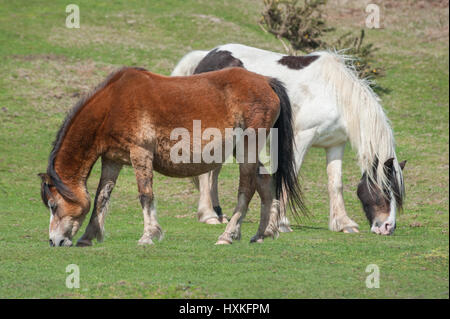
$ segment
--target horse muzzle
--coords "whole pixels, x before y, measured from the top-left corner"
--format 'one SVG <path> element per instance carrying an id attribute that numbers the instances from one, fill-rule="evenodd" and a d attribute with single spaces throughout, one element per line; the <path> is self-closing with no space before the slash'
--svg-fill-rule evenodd
<path id="1" fill-rule="evenodd" d="M 395 221 L 394 223 L 390 221 L 385 221 L 385 222 L 381 224 L 381 226 L 376 222 L 373 224 L 371 228 L 371 232 L 381 235 L 391 235 L 394 233 L 396 226 Z"/>
<path id="2" fill-rule="evenodd" d="M 73 245 L 71 240 L 65 237 L 61 236 L 53 236 L 53 237 L 49 239 L 50 248 L 51 247 L 58 247 L 56 246 L 62 247 L 64 246 L 69 247 Z"/>

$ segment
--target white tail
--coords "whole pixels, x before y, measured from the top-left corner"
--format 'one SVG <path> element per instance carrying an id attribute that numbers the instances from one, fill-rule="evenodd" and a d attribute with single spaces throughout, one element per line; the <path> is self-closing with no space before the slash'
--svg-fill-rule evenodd
<path id="1" fill-rule="evenodd" d="M 174 69 L 171 75 L 172 76 L 188 76 L 194 74 L 195 69 L 199 63 L 208 53 L 208 51 L 192 51 L 184 56 L 179 62 Z"/>

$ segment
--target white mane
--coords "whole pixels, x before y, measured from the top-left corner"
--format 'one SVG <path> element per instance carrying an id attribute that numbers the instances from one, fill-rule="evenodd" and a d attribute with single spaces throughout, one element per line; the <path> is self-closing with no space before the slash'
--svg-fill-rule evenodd
<path id="1" fill-rule="evenodd" d="M 404 196 L 404 192 L 402 172 L 396 157 L 395 148 L 395 142 L 392 129 L 383 109 L 379 102 L 379 98 L 368 85 L 368 81 L 359 78 L 354 68 L 346 66 L 345 62 L 352 59 L 347 56 L 332 52 L 320 52 L 321 57 L 319 61 L 323 64 L 322 73 L 330 90 L 334 90 L 336 94 L 337 104 L 345 120 L 347 127 L 347 131 L 352 147 L 357 150 L 359 166 L 378 187 L 392 191 L 402 197 Z M 394 158 L 394 166 L 399 190 L 393 190 L 384 172 L 384 164 L 389 158 Z M 376 159 L 380 160 L 375 177 L 373 173 L 373 166 Z"/>

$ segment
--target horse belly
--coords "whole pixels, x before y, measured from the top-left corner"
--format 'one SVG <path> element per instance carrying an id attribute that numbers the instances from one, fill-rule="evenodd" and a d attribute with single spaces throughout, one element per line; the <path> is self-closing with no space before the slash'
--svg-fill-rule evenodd
<path id="1" fill-rule="evenodd" d="M 214 163 L 176 163 L 159 158 L 156 156 L 153 162 L 153 167 L 155 171 L 166 176 L 180 178 L 198 176 L 202 174 L 206 173 L 219 167 L 222 164 Z"/>
<path id="2" fill-rule="evenodd" d="M 312 146 L 317 147 L 327 148 L 345 143 L 347 140 L 347 135 L 344 129 L 342 128 L 338 128 L 334 129 L 330 129 L 324 132 L 322 132 Z"/>
<path id="3" fill-rule="evenodd" d="M 220 134 L 217 132 L 220 136 L 211 137 L 210 142 L 199 138 L 203 135 L 201 129 L 198 132 L 194 133 L 195 137 L 190 135 L 181 137 L 181 139 L 175 140 L 167 139 L 165 135 L 157 140 L 156 152 L 154 152 L 153 165 L 154 170 L 164 175 L 172 177 L 190 177 L 197 176 L 218 168 L 232 154 L 234 147 L 232 138 L 222 138 L 226 133 Z"/>
<path id="4" fill-rule="evenodd" d="M 337 106 L 328 98 L 316 98 L 305 100 L 300 106 L 294 107 L 297 111 L 295 123 L 298 130 L 301 131 L 316 128 L 317 134 L 313 142 L 312 146 L 325 148 L 341 144 L 347 141 L 348 137 L 347 136 L 345 124 L 337 109 Z"/>

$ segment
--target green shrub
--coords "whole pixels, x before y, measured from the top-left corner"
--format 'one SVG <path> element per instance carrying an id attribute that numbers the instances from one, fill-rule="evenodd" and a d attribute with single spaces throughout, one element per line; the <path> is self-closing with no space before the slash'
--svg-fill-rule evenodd
<path id="1" fill-rule="evenodd" d="M 262 13 L 261 23 L 263 28 L 267 28 L 267 31 L 273 34 L 282 42 L 289 54 L 296 55 L 298 50 L 307 53 L 318 50 L 334 50 L 339 51 L 343 50 L 343 53 L 355 57 L 356 61 L 349 60 L 348 64 L 352 62 L 360 77 L 365 78 L 372 78 L 384 75 L 384 70 L 380 67 L 374 65 L 374 54 L 377 50 L 372 43 L 364 43 L 365 37 L 365 33 L 363 28 L 358 36 L 349 32 L 330 41 L 325 41 L 323 38 L 324 34 L 336 29 L 328 26 L 322 15 L 323 7 L 328 0 L 264 0 L 265 7 Z M 288 40 L 289 46 L 283 40 L 283 39 Z"/>
<path id="2" fill-rule="evenodd" d="M 293 50 L 307 51 L 323 47 L 324 43 L 321 39 L 322 34 L 333 29 L 328 27 L 322 17 L 321 6 L 326 3 L 326 0 L 306 0 L 302 1 L 296 0 L 264 0 L 265 5 L 265 9 L 263 13 L 263 22 L 268 27 L 268 31 L 273 34 L 278 38 L 283 38 L 289 41 Z"/>

